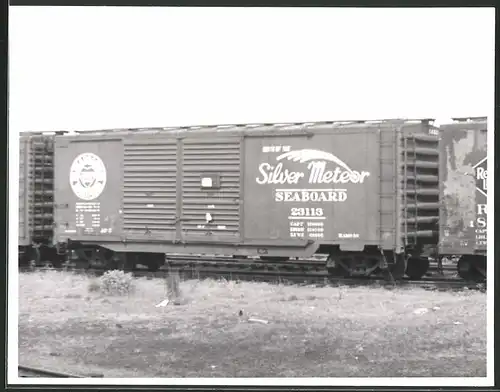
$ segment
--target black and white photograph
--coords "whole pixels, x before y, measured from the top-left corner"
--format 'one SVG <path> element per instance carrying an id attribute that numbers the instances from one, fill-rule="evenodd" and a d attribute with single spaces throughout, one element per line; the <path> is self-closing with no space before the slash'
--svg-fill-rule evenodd
<path id="1" fill-rule="evenodd" d="M 119 385 L 452 386 L 492 386 L 494 381 L 493 344 L 493 243 L 494 177 L 486 174 L 494 168 L 495 12 L 493 8 L 296 8 L 9 6 L 8 354 L 7 381 L 13 385 Z"/>

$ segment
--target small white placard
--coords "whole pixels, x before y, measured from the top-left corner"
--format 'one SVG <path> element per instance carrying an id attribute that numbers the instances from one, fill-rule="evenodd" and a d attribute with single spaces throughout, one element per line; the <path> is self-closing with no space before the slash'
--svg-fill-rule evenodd
<path id="1" fill-rule="evenodd" d="M 202 187 L 212 187 L 212 178 L 208 177 L 204 178 L 203 177 L 201 183 Z"/>

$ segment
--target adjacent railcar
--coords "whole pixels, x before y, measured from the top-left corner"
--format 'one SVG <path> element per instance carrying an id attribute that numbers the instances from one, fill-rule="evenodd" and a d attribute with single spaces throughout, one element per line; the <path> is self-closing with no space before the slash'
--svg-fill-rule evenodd
<path id="1" fill-rule="evenodd" d="M 467 280 L 481 280 L 486 279 L 487 224 L 487 117 L 474 117 L 472 118 L 456 118 L 450 123 L 442 125 L 440 170 L 441 198 L 442 204 L 440 220 L 440 235 L 439 250 L 440 256 L 459 256 L 458 269 L 459 276 Z"/>
<path id="2" fill-rule="evenodd" d="M 329 253 L 328 266 L 331 275 L 366 275 L 390 271 L 397 279 L 405 273 L 412 278 L 423 277 L 430 263 L 424 249 L 436 249 L 439 235 L 439 131 L 430 120 L 385 120 L 317 123 L 254 125 L 108 131 L 57 136 L 55 152 L 55 243 L 75 249 L 92 247 L 96 251 L 89 257 L 110 266 L 131 266 L 139 262 L 155 269 L 162 264 L 164 253 L 217 254 L 240 256 L 258 256 L 269 259 L 306 258 L 318 253 Z"/>
<path id="3" fill-rule="evenodd" d="M 19 178 L 19 231 L 18 237 L 19 259 L 20 265 L 26 265 L 32 262 L 39 265 L 44 261 L 50 260 L 56 266 L 62 264 L 63 256 L 59 255 L 53 244 L 54 175 L 53 166 L 55 133 L 32 133 L 24 133 L 20 135 Z"/>

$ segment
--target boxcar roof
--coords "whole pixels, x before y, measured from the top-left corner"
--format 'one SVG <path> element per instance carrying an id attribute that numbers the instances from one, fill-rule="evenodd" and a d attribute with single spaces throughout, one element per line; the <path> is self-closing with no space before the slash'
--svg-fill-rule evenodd
<path id="1" fill-rule="evenodd" d="M 91 135 L 127 134 L 137 133 L 146 134 L 168 133 L 173 134 L 180 134 L 192 132 L 201 133 L 226 132 L 245 132 L 243 133 L 258 131 L 262 132 L 277 131 L 304 130 L 329 130 L 345 128 L 366 128 L 384 126 L 389 126 L 411 124 L 432 124 L 435 119 L 427 118 L 422 119 L 397 119 L 363 120 L 328 121 L 318 122 L 282 123 L 231 124 L 217 125 L 190 126 L 168 127 L 125 128 L 82 131 L 69 131 L 57 132 L 58 135 L 68 136 L 83 135 Z"/>
<path id="2" fill-rule="evenodd" d="M 469 117 L 465 118 L 452 118 L 452 122 L 444 123 L 439 126 L 444 130 L 455 130 L 476 129 L 487 130 L 488 123 L 487 122 L 487 117 Z"/>
<path id="3" fill-rule="evenodd" d="M 480 116 L 476 117 L 452 117 L 452 120 L 455 122 L 485 122 L 487 121 L 487 117 L 485 116 Z"/>

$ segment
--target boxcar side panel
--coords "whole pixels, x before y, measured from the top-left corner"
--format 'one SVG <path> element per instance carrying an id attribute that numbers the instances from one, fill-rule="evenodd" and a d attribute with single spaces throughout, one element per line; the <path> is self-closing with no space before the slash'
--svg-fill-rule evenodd
<path id="1" fill-rule="evenodd" d="M 122 235 L 122 178 L 123 144 L 121 139 L 110 140 L 104 139 L 74 139 L 63 137 L 57 139 L 56 148 L 56 197 L 55 201 L 56 241 L 63 241 L 69 238 L 76 240 L 120 240 Z"/>
<path id="2" fill-rule="evenodd" d="M 442 137 L 441 141 L 442 155 L 440 164 L 441 194 L 440 245 L 440 253 L 459 255 L 466 254 L 485 253 L 487 242 L 486 234 L 487 220 L 486 210 L 487 190 L 486 186 L 487 178 L 487 138 L 486 123 L 482 124 L 451 124 L 442 126 Z"/>
<path id="3" fill-rule="evenodd" d="M 174 240 L 176 236 L 176 214 L 177 186 L 176 182 L 177 168 L 177 140 L 172 138 L 141 136 L 124 137 L 123 198 L 123 231 L 126 239 L 151 240 Z"/>
<path id="4" fill-rule="evenodd" d="M 286 240 L 309 239 L 323 243 L 338 244 L 362 248 L 367 244 L 378 244 L 380 215 L 379 194 L 379 145 L 376 130 L 353 129 L 348 131 L 342 130 L 312 134 L 308 137 L 298 135 L 245 137 L 245 197 L 244 204 L 245 214 L 244 231 L 246 240 Z"/>
<path id="5" fill-rule="evenodd" d="M 182 140 L 182 195 L 179 201 L 182 205 L 181 226 L 181 238 L 186 241 L 217 242 L 236 242 L 240 240 L 240 152 L 241 138 L 237 136 L 229 137 L 212 136 L 199 138 L 188 137 Z"/>

